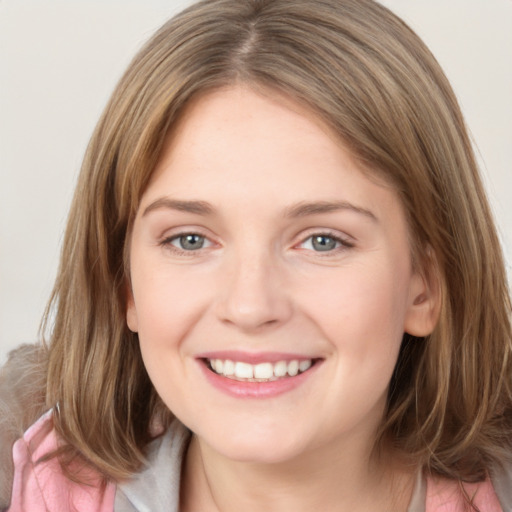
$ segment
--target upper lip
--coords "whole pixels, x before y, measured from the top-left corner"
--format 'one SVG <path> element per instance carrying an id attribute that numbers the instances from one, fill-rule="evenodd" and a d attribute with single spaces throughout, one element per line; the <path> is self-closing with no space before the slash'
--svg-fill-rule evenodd
<path id="1" fill-rule="evenodd" d="M 211 351 L 202 353 L 196 356 L 199 359 L 213 359 L 228 360 L 240 362 L 244 362 L 250 364 L 256 364 L 265 362 L 276 363 L 280 361 L 289 361 L 296 360 L 300 361 L 312 359 L 319 359 L 318 356 L 312 356 L 301 354 L 286 352 L 260 352 L 254 353 L 242 351 L 226 350 L 221 351 Z"/>

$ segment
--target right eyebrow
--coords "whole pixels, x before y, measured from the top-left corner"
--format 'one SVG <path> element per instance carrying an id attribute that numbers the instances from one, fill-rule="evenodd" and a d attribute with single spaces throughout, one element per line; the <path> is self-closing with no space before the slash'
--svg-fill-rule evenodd
<path id="1" fill-rule="evenodd" d="M 142 218 L 152 211 L 159 209 L 168 209 L 191 213 L 199 215 L 211 215 L 214 211 L 213 207 L 209 202 L 202 201 L 186 200 L 188 201 L 174 199 L 167 197 L 161 197 L 150 204 L 146 207 L 142 215 Z"/>

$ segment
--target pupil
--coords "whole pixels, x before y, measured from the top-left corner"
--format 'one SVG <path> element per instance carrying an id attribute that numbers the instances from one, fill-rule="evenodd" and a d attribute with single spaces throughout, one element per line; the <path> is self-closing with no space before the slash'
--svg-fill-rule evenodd
<path id="1" fill-rule="evenodd" d="M 327 251 L 335 249 L 336 245 L 336 240 L 331 237 L 327 236 L 320 236 L 322 235 L 313 237 L 312 244 L 315 250 L 320 251 Z"/>
<path id="2" fill-rule="evenodd" d="M 204 239 L 202 236 L 194 234 L 188 234 L 180 237 L 180 243 L 183 249 L 190 250 L 200 249 L 203 245 Z"/>

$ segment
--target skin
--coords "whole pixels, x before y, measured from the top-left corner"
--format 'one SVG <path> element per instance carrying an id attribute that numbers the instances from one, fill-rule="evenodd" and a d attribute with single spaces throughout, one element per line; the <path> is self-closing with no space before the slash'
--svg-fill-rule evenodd
<path id="1" fill-rule="evenodd" d="M 257 93 L 247 87 L 236 86 L 208 93 L 191 103 L 167 140 L 159 162 L 143 196 L 134 224 L 130 248 L 131 287 L 126 318 L 130 329 L 138 333 L 145 365 L 159 394 L 178 418 L 194 432 L 183 475 L 182 510 L 326 510 L 405 510 L 412 487 L 413 471 L 401 468 L 398 458 L 388 453 L 384 466 L 372 457 L 375 435 L 385 408 L 387 391 L 404 331 L 420 337 L 429 333 L 435 324 L 435 297 L 422 275 L 413 270 L 406 218 L 394 189 L 365 175 L 336 136 L 314 115 L 300 105 L 273 92 Z M 268 398 L 243 398 L 230 396 L 211 385 L 198 356 L 212 350 L 232 350 L 253 355 L 276 352 L 298 354 L 318 361 L 306 379 L 290 391 Z M 208 202 L 208 209 L 184 211 L 168 200 Z M 183 249 L 183 234 L 199 234 L 197 249 Z M 320 251 L 311 236 L 323 236 L 330 250 Z M 330 210 L 317 206 L 336 203 Z M 316 208 L 303 208 L 305 203 L 315 204 Z"/>

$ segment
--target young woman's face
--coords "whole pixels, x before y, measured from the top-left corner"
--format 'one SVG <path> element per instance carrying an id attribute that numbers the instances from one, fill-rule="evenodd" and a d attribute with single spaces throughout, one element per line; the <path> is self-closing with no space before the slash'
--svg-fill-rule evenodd
<path id="1" fill-rule="evenodd" d="M 386 395 L 404 331 L 423 336 L 430 329 L 427 310 L 428 298 L 423 279 L 413 271 L 405 217 L 395 191 L 364 175 L 338 140 L 318 119 L 301 106 L 276 94 L 260 95 L 247 88 L 233 87 L 210 93 L 193 103 L 168 139 L 155 173 L 142 199 L 134 225 L 130 249 L 131 289 L 127 314 L 128 326 L 139 334 L 142 355 L 153 384 L 166 404 L 209 448 L 222 455 L 237 460 L 271 462 L 290 460 L 323 449 L 370 449 L 386 404 Z"/>

